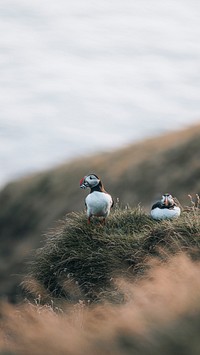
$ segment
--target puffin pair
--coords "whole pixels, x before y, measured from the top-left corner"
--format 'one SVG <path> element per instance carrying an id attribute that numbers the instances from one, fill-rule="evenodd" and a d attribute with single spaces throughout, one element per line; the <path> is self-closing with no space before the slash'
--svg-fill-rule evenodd
<path id="1" fill-rule="evenodd" d="M 87 196 L 85 200 L 86 210 L 89 224 L 92 216 L 103 217 L 102 221 L 104 225 L 106 219 L 110 213 L 111 207 L 113 207 L 114 202 L 110 194 L 106 192 L 102 183 L 98 176 L 94 174 L 90 174 L 80 179 L 80 188 L 87 189 L 85 188 L 90 188 L 90 192 Z M 180 207 L 177 206 L 173 198 L 170 194 L 167 193 L 162 196 L 161 200 L 153 204 L 150 214 L 152 218 L 156 220 L 171 219 L 179 217 L 181 212 Z"/>
<path id="2" fill-rule="evenodd" d="M 102 219 L 102 223 L 105 224 L 106 219 L 110 213 L 111 207 L 113 207 L 114 203 L 113 199 L 112 199 L 111 195 L 106 192 L 102 183 L 98 176 L 94 174 L 89 174 L 81 179 L 80 182 L 80 188 L 90 188 L 90 192 L 85 199 L 86 211 L 88 219 L 88 223 L 90 223 L 91 219 L 92 216 L 103 217 Z"/>

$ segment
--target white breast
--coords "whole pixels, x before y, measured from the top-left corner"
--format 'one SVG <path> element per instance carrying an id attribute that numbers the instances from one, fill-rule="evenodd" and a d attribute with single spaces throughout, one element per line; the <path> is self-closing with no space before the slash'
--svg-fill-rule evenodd
<path id="1" fill-rule="evenodd" d="M 168 219 L 172 219 L 180 216 L 180 212 L 181 212 L 179 207 L 176 206 L 172 209 L 164 208 L 162 209 L 157 207 L 152 210 L 151 211 L 151 217 L 156 220 Z"/>
<path id="2" fill-rule="evenodd" d="M 85 200 L 87 208 L 87 216 L 89 217 L 93 215 L 96 216 L 101 216 L 106 217 L 109 215 L 111 206 L 112 204 L 112 199 L 110 195 L 106 193 L 97 191 L 94 191 L 87 196 Z"/>

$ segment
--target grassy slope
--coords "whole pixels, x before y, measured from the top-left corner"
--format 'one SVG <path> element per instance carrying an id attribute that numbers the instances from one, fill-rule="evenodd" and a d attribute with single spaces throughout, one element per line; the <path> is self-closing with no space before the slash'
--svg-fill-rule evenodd
<path id="1" fill-rule="evenodd" d="M 81 299 L 85 301 L 96 302 L 107 300 L 114 302 L 122 302 L 123 296 L 117 288 L 114 281 L 118 277 L 130 279 L 140 278 L 146 271 L 147 259 L 153 256 L 165 260 L 171 255 L 183 251 L 195 259 L 200 258 L 200 209 L 183 212 L 181 217 L 176 220 L 158 222 L 154 221 L 144 212 L 140 208 L 132 209 L 117 209 L 110 216 L 105 228 L 95 218 L 89 226 L 84 213 L 69 214 L 58 226 L 47 233 L 45 245 L 38 250 L 30 266 L 30 274 L 25 285 L 33 294 L 36 299 L 39 293 L 43 300 L 67 299 L 71 302 L 76 302 Z"/>
<path id="2" fill-rule="evenodd" d="M 1 320 L 0 325 L 0 353 L 13 355 L 24 354 L 41 355 L 45 353 L 51 355 L 64 354 L 79 355 L 83 353 L 100 355 L 115 354 L 168 355 L 199 354 L 200 294 L 199 272 L 200 268 L 200 209 L 193 206 L 182 212 L 181 217 L 175 220 L 158 222 L 151 219 L 148 214 L 139 207 L 133 208 L 121 207 L 116 204 L 104 228 L 95 218 L 89 226 L 84 212 L 75 212 L 68 214 L 57 223 L 56 227 L 48 230 L 44 238 L 44 245 L 33 253 L 30 271 L 23 286 L 35 297 L 36 306 L 29 304 L 14 308 L 3 305 L 0 309 Z M 52 217 L 63 215 L 62 204 L 57 195 L 58 191 L 63 192 L 58 182 L 63 174 L 64 167 L 57 171 L 52 171 L 50 175 L 46 173 L 31 179 L 8 186 L 3 192 L 5 198 L 7 192 L 8 202 L 2 212 L 4 219 L 1 223 L 3 228 L 2 245 L 8 256 L 13 257 L 9 246 L 14 245 L 16 259 L 38 244 L 37 240 L 31 240 L 41 228 L 45 228 L 46 223 L 52 224 Z M 186 172 L 170 171 L 175 153 L 164 148 L 158 154 L 160 158 L 151 163 L 147 156 L 150 151 L 144 153 L 145 159 L 135 160 L 135 167 L 127 164 L 127 170 L 142 171 L 140 185 L 152 175 L 144 176 L 151 164 L 157 169 L 162 159 L 172 157 L 167 163 L 172 186 L 177 186 L 176 195 L 182 203 L 184 196 L 180 191 L 194 193 L 199 192 L 198 169 L 199 139 L 186 135 L 175 149 L 179 161 L 188 154 L 187 158 L 183 165 L 187 168 Z M 112 160 L 114 176 L 110 176 L 110 185 L 114 190 L 121 181 L 126 171 L 126 158 L 131 164 L 131 157 L 127 150 L 123 160 L 123 170 L 116 172 L 117 158 Z M 120 196 L 120 201 L 131 203 L 132 189 L 125 184 L 124 190 L 130 192 Z M 56 180 L 57 191 L 45 185 L 48 179 Z M 72 182 L 77 168 L 74 162 L 70 170 Z M 44 193 L 42 200 L 38 199 L 38 185 Z M 51 204 L 54 195 L 58 205 Z M 165 185 L 165 173 L 160 182 Z M 92 307 L 85 307 L 88 302 L 93 303 Z M 108 181 L 110 172 L 105 170 Z M 11 238 L 11 229 L 16 239 Z M 41 301 L 50 303 L 42 306 Z M 56 305 L 63 305 L 62 310 Z M 144 197 L 144 205 L 148 205 Z M 48 208 L 44 202 L 49 202 Z M 104 305 L 94 305 L 100 302 Z M 182 177 L 178 182 L 177 176 Z M 157 183 L 159 187 L 159 174 Z"/>
<path id="3" fill-rule="evenodd" d="M 158 197 L 160 193 L 168 191 L 177 197 L 182 203 L 186 203 L 188 193 L 199 193 L 200 189 L 199 171 L 200 151 L 200 125 L 190 129 L 149 140 L 111 153 L 101 154 L 71 162 L 56 169 L 29 177 L 8 185 L 0 194 L 0 203 L 3 207 L 0 211 L 1 247 L 0 295 L 16 293 L 16 285 L 21 280 L 21 276 L 17 277 L 8 275 L 24 272 L 24 261 L 31 249 L 41 244 L 41 234 L 54 224 L 56 220 L 62 217 L 67 213 L 73 211 L 81 211 L 84 207 L 84 193 L 78 189 L 79 179 L 88 172 L 94 172 L 102 177 L 104 183 L 115 199 L 119 198 L 121 203 L 136 206 L 139 202 L 148 210 L 153 200 Z"/>

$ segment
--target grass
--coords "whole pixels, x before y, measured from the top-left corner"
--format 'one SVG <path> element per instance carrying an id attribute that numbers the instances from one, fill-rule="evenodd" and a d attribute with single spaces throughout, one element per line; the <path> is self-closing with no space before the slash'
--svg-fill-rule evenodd
<path id="1" fill-rule="evenodd" d="M 200 343 L 199 336 L 200 314 L 200 262 L 192 260 L 182 252 L 175 256 L 171 257 L 164 263 L 160 260 L 154 259 L 149 260 L 150 266 L 145 277 L 134 282 L 128 282 L 120 278 L 118 284 L 126 298 L 126 302 L 119 304 L 98 304 L 88 307 L 81 300 L 74 305 L 57 308 L 53 305 L 41 305 L 40 300 L 36 300 L 35 304 L 27 303 L 16 307 L 3 304 L 0 309 L 1 320 L 0 325 L 0 354 L 8 355 L 42 355 L 46 353 L 50 355 L 66 354 L 75 355 L 85 354 L 90 355 L 129 355 L 133 354 L 148 355 L 199 355 Z"/>
<path id="2" fill-rule="evenodd" d="M 107 224 L 103 227 L 95 217 L 88 226 L 86 214 L 82 212 L 69 214 L 54 227 L 46 233 L 44 245 L 33 253 L 28 274 L 24 282 L 24 286 L 28 293 L 28 299 L 15 307 L 4 303 L 0 304 L 0 355 L 42 355 L 46 353 L 50 355 L 80 355 L 84 353 L 88 355 L 129 355 L 133 354 L 148 355 L 198 355 L 200 348 L 199 334 L 200 316 L 200 217 L 199 200 L 197 195 L 195 201 L 190 197 L 190 205 L 183 209 L 180 218 L 169 221 L 154 221 L 139 207 L 132 209 L 127 206 L 123 208 L 117 204 L 107 220 Z"/>
<path id="3" fill-rule="evenodd" d="M 169 355 L 200 354 L 199 328 L 200 324 L 200 283 L 199 279 L 200 267 L 200 212 L 199 195 L 193 192 L 199 191 L 199 127 L 192 132 L 170 135 L 129 147 L 124 150 L 71 163 L 58 169 L 29 178 L 7 186 L 0 195 L 0 202 L 3 207 L 0 212 L 1 244 L 1 277 L 0 295 L 11 274 L 26 274 L 23 286 L 26 291 L 27 301 L 14 307 L 4 303 L 0 303 L 0 355 L 42 355 L 46 353 L 50 355 L 64 354 L 77 355 L 85 353 L 89 355 L 127 355 L 131 354 L 152 355 Z M 80 198 L 78 184 L 79 178 L 85 174 L 85 170 L 94 171 L 102 176 L 107 189 L 112 195 L 135 205 L 140 201 L 146 207 L 158 191 L 169 190 L 176 193 L 182 203 L 187 197 L 185 190 L 192 194 L 189 201 L 189 206 L 184 207 L 180 218 L 172 221 L 153 221 L 148 214 L 149 209 L 122 207 L 117 203 L 104 228 L 95 218 L 89 226 L 84 212 L 65 213 L 69 211 L 82 211 L 84 198 Z M 64 215 L 67 215 L 42 237 L 40 233 Z M 17 280 L 15 285 L 11 282 L 7 289 L 15 300 Z M 27 256 L 32 248 L 31 261 L 28 266 L 23 261 Z M 10 268 L 6 273 L 7 264 Z M 73 179 L 77 175 L 77 182 Z"/>
<path id="4" fill-rule="evenodd" d="M 53 301 L 59 304 L 59 300 L 75 303 L 80 300 L 90 303 L 97 303 L 106 301 L 120 303 L 124 301 L 124 295 L 118 288 L 115 281 L 120 277 L 129 280 L 136 280 L 144 276 L 149 267 L 147 262 L 149 258 L 154 257 L 166 261 L 170 256 L 183 252 L 195 260 L 200 258 L 200 219 L 199 209 L 192 206 L 177 219 L 172 221 L 154 221 L 139 207 L 132 209 L 126 207 L 122 209 L 117 206 L 114 211 L 109 217 L 105 228 L 100 224 L 98 219 L 94 219 L 88 226 L 85 213 L 76 213 L 68 214 L 65 219 L 58 223 L 57 227 L 48 231 L 45 237 L 46 241 L 43 247 L 38 249 L 29 267 L 29 272 L 23 284 L 25 288 L 36 298 L 39 294 L 43 302 Z"/>

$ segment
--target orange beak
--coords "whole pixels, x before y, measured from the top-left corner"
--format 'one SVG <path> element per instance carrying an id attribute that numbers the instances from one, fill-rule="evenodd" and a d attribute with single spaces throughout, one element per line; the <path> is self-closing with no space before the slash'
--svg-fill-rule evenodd
<path id="1" fill-rule="evenodd" d="M 85 179 L 85 177 L 81 179 L 80 182 L 80 188 L 81 188 L 85 189 L 86 187 L 84 183 Z"/>
<path id="2" fill-rule="evenodd" d="M 169 199 L 165 198 L 164 203 L 165 206 L 168 206 L 168 200 Z"/>

